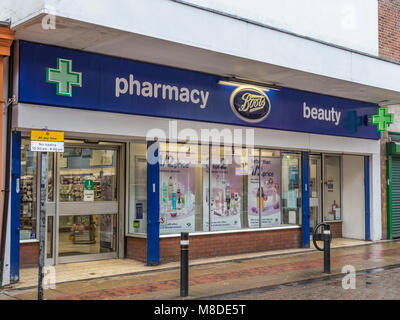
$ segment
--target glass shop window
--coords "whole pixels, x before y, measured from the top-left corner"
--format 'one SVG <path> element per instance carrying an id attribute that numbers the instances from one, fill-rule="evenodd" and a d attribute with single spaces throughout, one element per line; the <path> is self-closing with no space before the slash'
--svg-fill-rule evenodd
<path id="1" fill-rule="evenodd" d="M 301 176 L 301 153 L 282 153 L 282 175 L 281 184 L 282 188 L 281 193 L 282 215 L 282 224 L 287 225 L 302 225 L 302 209 Z"/>
<path id="2" fill-rule="evenodd" d="M 341 220 L 341 157 L 334 155 L 325 155 L 324 160 L 324 183 L 323 181 L 324 189 L 324 212 L 324 221 L 330 221 Z"/>
<path id="3" fill-rule="evenodd" d="M 201 164 L 208 161 L 208 146 L 203 146 L 192 144 L 160 143 L 159 155 L 160 173 L 160 234 L 202 231 L 207 228 L 208 222 L 208 217 L 203 210 L 203 198 L 205 201 L 207 196 L 203 191 L 204 181 L 208 181 L 208 176 L 205 174 L 206 168 Z"/>
<path id="4" fill-rule="evenodd" d="M 248 163 L 248 150 L 240 148 L 236 148 L 225 146 L 211 146 L 211 173 L 209 172 L 208 165 L 204 175 L 209 175 L 210 187 L 208 183 L 204 185 L 204 191 L 207 195 L 204 205 L 205 215 L 209 214 L 210 226 L 206 225 L 204 229 L 208 232 L 208 226 L 211 231 L 230 230 L 248 228 L 249 225 L 247 211 L 244 200 L 247 196 L 248 190 L 248 174 L 245 170 Z"/>
<path id="5" fill-rule="evenodd" d="M 128 233 L 133 234 L 146 234 L 147 230 L 147 143 L 143 141 L 136 141 L 129 144 L 129 202 Z"/>
<path id="6" fill-rule="evenodd" d="M 293 225 L 301 225 L 302 204 L 301 183 L 301 153 L 283 152 L 274 150 L 241 148 L 229 146 L 216 146 L 161 142 L 159 147 L 160 181 L 159 189 L 160 217 L 160 234 L 177 234 L 181 232 L 204 232 L 275 227 Z M 146 233 L 147 170 L 146 151 L 146 143 L 130 143 L 129 233 Z"/>
<path id="7" fill-rule="evenodd" d="M 37 181 L 38 177 L 37 172 L 37 153 L 29 151 L 30 149 L 30 141 L 27 139 L 22 139 L 21 144 L 21 171 L 20 216 L 20 240 L 37 239 Z"/>
<path id="8" fill-rule="evenodd" d="M 116 168 L 117 154 L 116 150 L 81 148 L 79 147 L 66 147 L 63 153 L 60 154 L 60 202 L 86 201 L 85 189 L 93 190 L 93 195 L 94 201 L 112 201 L 117 199 L 117 172 Z"/>

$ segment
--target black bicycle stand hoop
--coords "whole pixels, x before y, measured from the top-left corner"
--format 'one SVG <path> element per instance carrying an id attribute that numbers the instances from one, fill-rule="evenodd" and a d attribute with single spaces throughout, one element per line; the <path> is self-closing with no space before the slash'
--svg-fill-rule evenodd
<path id="1" fill-rule="evenodd" d="M 316 249 L 320 251 L 324 251 L 324 273 L 330 273 L 330 245 L 332 237 L 331 236 L 330 225 L 324 222 L 323 222 L 321 223 L 320 223 L 314 228 L 313 233 L 313 243 Z M 317 241 L 321 241 L 325 242 L 323 248 L 319 247 L 317 243 Z M 323 227 L 323 229 L 322 233 L 317 233 L 319 228 L 320 228 Z"/>

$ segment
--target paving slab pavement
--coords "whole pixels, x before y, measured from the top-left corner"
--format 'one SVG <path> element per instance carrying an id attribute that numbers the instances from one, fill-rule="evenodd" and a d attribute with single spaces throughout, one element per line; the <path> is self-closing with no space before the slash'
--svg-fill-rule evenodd
<path id="1" fill-rule="evenodd" d="M 57 283 L 55 289 L 48 289 L 44 291 L 45 299 L 78 300 L 106 300 L 111 299 L 170 300 L 212 298 L 213 296 L 251 289 L 310 279 L 323 278 L 323 252 L 309 251 L 287 255 L 265 256 L 232 260 L 206 264 L 192 265 L 189 272 L 189 297 L 183 298 L 179 297 L 180 275 L 179 268 L 154 271 L 129 275 L 125 275 L 61 283 Z M 331 253 L 332 260 L 331 264 L 332 274 L 341 274 L 344 265 L 353 265 L 357 271 L 392 265 L 400 264 L 400 241 L 372 243 L 368 245 L 334 249 Z M 37 296 L 36 288 L 25 289 L 21 288 L 5 289 L 0 292 L 0 299 L 13 299 L 34 300 Z"/>

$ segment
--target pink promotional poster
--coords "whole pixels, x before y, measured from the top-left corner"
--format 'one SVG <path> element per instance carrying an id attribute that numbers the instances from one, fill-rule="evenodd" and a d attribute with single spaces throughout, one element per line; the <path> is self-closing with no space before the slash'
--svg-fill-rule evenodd
<path id="1" fill-rule="evenodd" d="M 249 158 L 248 193 L 248 217 L 249 227 L 259 227 L 259 214 L 261 211 L 261 227 L 266 227 L 280 225 L 281 216 L 280 211 L 280 181 L 281 159 L 277 157 L 261 157 L 261 172 L 258 158 L 253 157 L 251 161 Z"/>
<path id="2" fill-rule="evenodd" d="M 160 151 L 160 233 L 187 232 L 191 232 L 195 231 L 195 188 L 194 184 L 195 178 L 195 170 L 193 166 L 190 166 L 190 161 L 185 161 L 184 156 L 179 157 L 177 153 L 169 154 L 164 151 Z"/>
<path id="3" fill-rule="evenodd" d="M 241 209 L 241 200 L 242 196 L 240 189 L 241 175 L 236 175 L 236 167 L 232 165 L 226 165 L 222 160 L 221 163 L 212 165 L 211 180 L 211 189 L 210 191 L 208 182 L 209 178 L 209 172 L 208 168 L 204 170 L 204 179 L 203 177 L 204 193 L 203 218 L 203 226 L 204 230 L 208 230 L 209 225 L 207 221 L 211 220 L 211 230 L 225 230 L 240 229 L 241 227 L 240 213 Z"/>

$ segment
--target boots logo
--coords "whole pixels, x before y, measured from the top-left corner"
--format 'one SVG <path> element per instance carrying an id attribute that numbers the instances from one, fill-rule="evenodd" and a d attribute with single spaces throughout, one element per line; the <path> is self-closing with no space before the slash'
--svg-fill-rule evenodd
<path id="1" fill-rule="evenodd" d="M 251 122 L 255 123 L 260 122 L 267 118 L 270 112 L 271 107 L 270 102 L 268 96 L 264 92 L 259 89 L 255 88 L 243 87 L 239 87 L 232 93 L 230 101 L 231 107 L 234 113 L 241 119 L 247 122 Z"/>

